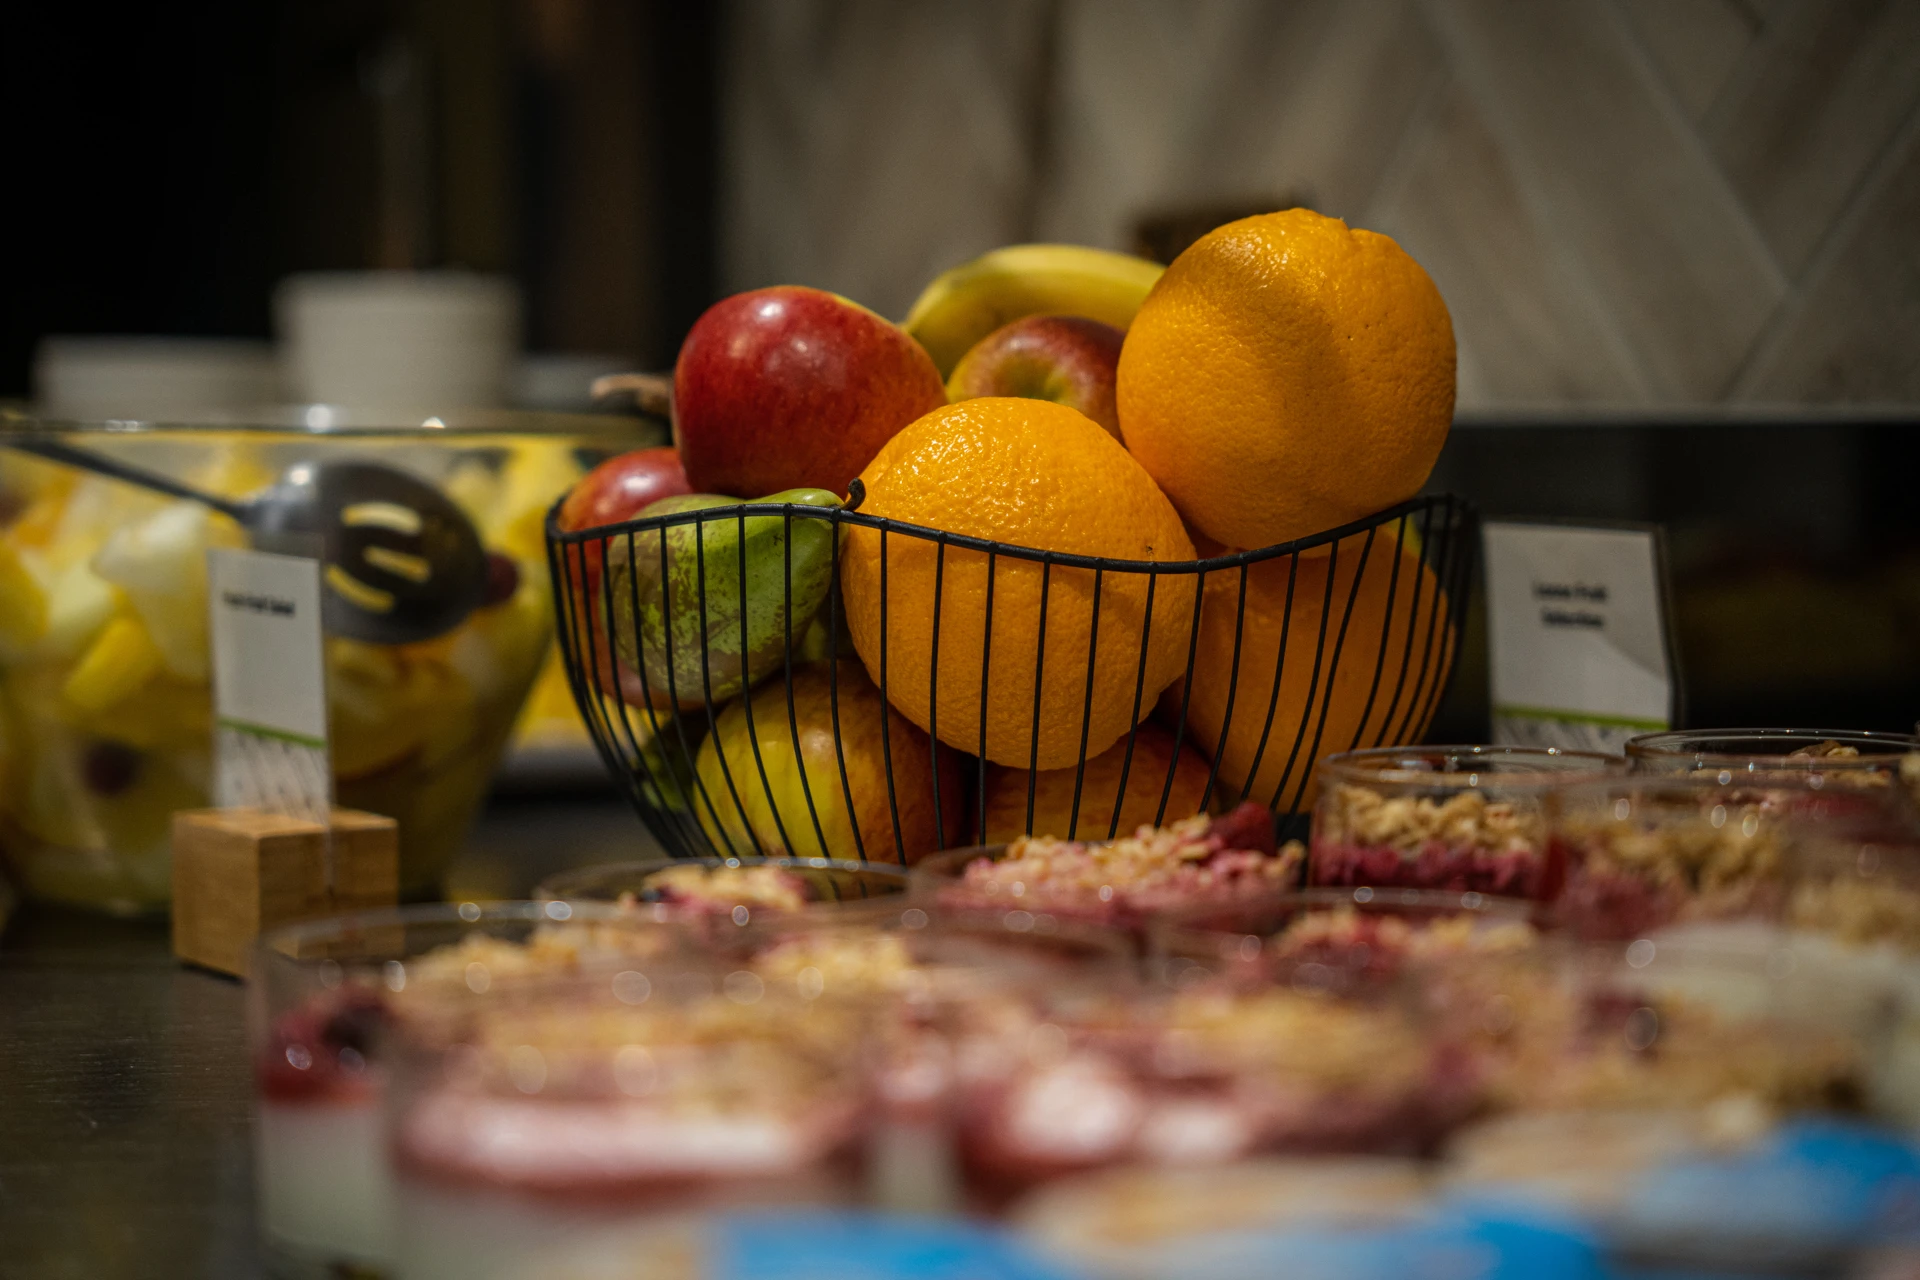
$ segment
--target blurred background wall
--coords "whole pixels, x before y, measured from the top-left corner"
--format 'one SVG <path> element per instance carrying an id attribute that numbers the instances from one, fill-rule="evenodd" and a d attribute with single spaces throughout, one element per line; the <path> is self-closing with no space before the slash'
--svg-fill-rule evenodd
<path id="1" fill-rule="evenodd" d="M 795 280 L 834 288 L 898 316 L 930 275 L 997 243 L 1052 238 L 1167 254 L 1224 218 L 1299 202 L 1395 236 L 1425 264 L 1446 293 L 1461 337 L 1461 410 L 1487 416 L 1743 405 L 1914 406 L 1920 387 L 1920 2 L 1900 0 L 790 0 L 684 5 L 647 0 L 219 0 L 179 11 L 12 5 L 0 24 L 13 63 L 6 81 L 15 183 L 0 393 L 21 393 L 31 344 L 50 329 L 265 333 L 267 288 L 291 269 L 449 264 L 517 273 L 530 293 L 533 346 L 607 351 L 664 364 L 694 313 L 721 290 Z"/>
<path id="2" fill-rule="evenodd" d="M 1461 346 L 1460 421 L 1432 483 L 1473 497 L 1490 513 L 1663 521 L 1671 531 L 1681 648 L 1695 721 L 1768 719 L 1910 728 L 1920 711 L 1920 84 L 1920 0 L 724 0 L 260 0 L 126 11 L 80 1 L 0 10 L 11 218 L 0 298 L 0 397 L 28 395 L 33 348 L 46 333 L 267 334 L 271 285 L 296 269 L 449 265 L 512 273 L 526 292 L 528 347 L 666 368 L 690 320 L 725 291 L 782 281 L 828 286 L 897 317 L 934 273 L 1002 242 L 1061 238 L 1169 256 L 1220 220 L 1298 202 L 1396 236 L 1431 270 L 1452 308 Z M 1482 733 L 1484 693 L 1469 653 L 1445 731 Z"/>
<path id="3" fill-rule="evenodd" d="M 795 279 L 839 289 L 897 316 L 933 272 L 996 244 L 1033 238 L 1151 249 L 1173 228 L 1296 203 L 1396 236 L 1433 274 L 1452 308 L 1460 342 L 1460 407 L 1467 413 L 1748 403 L 1913 404 L 1920 386 L 1920 5 L 1893 0 L 1292 0 L 993 0 L 971 5 L 906 5 L 864 0 L 736 0 L 726 35 L 724 279 L 731 288 Z"/>

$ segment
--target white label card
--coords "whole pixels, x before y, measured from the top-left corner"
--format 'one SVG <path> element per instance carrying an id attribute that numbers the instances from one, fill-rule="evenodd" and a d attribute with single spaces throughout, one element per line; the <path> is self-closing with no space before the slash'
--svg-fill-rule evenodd
<path id="1" fill-rule="evenodd" d="M 251 551 L 209 550 L 209 598 L 216 733 L 216 803 L 223 807 L 265 808 L 326 822 L 331 798 L 319 563 L 313 559 Z"/>
<path id="2" fill-rule="evenodd" d="M 1494 742 L 1620 751 L 1630 737 L 1668 727 L 1674 701 L 1674 680 L 1667 643 L 1666 594 L 1654 530 L 1487 521 L 1484 534 Z"/>

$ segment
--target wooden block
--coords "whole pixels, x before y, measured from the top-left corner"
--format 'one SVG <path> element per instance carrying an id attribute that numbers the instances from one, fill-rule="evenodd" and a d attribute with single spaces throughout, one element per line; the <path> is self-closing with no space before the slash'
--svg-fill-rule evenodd
<path id="1" fill-rule="evenodd" d="M 334 837 L 335 880 L 330 914 L 392 906 L 397 900 L 398 870 L 397 828 L 393 819 L 353 810 L 337 810 L 331 814 Z"/>
<path id="2" fill-rule="evenodd" d="M 331 813 L 335 884 L 327 886 L 326 831 L 317 823 L 277 813 L 245 810 L 200 810 L 175 813 L 172 830 L 172 932 L 174 953 L 181 960 L 225 973 L 244 977 L 253 941 L 263 932 L 287 923 L 394 904 L 397 899 L 397 827 L 392 819 L 350 810 Z"/>

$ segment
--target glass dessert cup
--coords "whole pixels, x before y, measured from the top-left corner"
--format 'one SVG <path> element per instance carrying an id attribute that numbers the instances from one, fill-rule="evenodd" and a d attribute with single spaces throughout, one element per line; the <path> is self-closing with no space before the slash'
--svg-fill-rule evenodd
<path id="1" fill-rule="evenodd" d="M 1649 936 L 1658 944 L 1703 945 L 1742 951 L 1763 962 L 1842 990 L 1879 990 L 1894 1010 L 1888 1052 L 1875 1082 L 1876 1105 L 1911 1124 L 1920 1124 L 1920 836 L 1901 820 L 1893 803 L 1860 806 L 1858 793 L 1819 792 L 1781 807 L 1782 790 L 1768 789 L 1787 855 L 1783 902 L 1776 918 L 1683 920 Z"/>
<path id="2" fill-rule="evenodd" d="M 1458 1133 L 1448 1147 L 1444 1181 L 1453 1191 L 1569 1211 L 1588 1223 L 1613 1255 L 1630 1263 L 1799 1274 L 1831 1268 L 1868 1225 L 1863 1211 L 1842 1211 L 1835 1197 L 1847 1184 L 1889 1173 L 1884 1151 L 1859 1164 L 1865 1149 L 1893 1141 L 1870 1126 L 1877 1061 L 1884 1052 L 1887 1008 L 1877 991 L 1799 972 L 1768 955 L 1739 948 L 1643 939 L 1629 943 L 1547 946 L 1526 958 L 1457 963 L 1425 992 L 1481 1078 L 1486 1119 Z M 1896 1177 L 1876 1189 L 1888 1205 L 1901 1189 Z"/>
<path id="3" fill-rule="evenodd" d="M 223 514 L 23 453 L 0 449 L 0 748 L 11 763 L 0 775 L 0 852 L 28 896 L 125 914 L 163 910 L 169 897 L 170 814 L 209 804 L 212 740 L 205 563 L 208 548 L 244 546 L 242 530 Z M 488 601 L 450 633 L 417 643 L 379 646 L 336 636 L 326 641 L 335 803 L 398 820 L 403 895 L 430 894 L 481 800 L 553 633 L 541 520 L 552 501 L 582 473 L 577 452 L 599 439 L 616 443 L 617 419 L 544 419 L 533 416 L 466 428 L 365 429 L 7 423 L 20 432 L 57 439 L 233 497 L 253 493 L 299 462 L 362 458 L 395 466 L 435 483 L 469 513 L 491 558 Z"/>
<path id="4" fill-rule="evenodd" d="M 1920 802 L 1920 735 L 1868 731 L 1773 729 L 1708 729 L 1647 734 L 1631 739 L 1624 750 L 1634 772 L 1689 775 L 1712 779 L 1723 785 L 1785 785 L 1818 788 L 1895 791 Z"/>
<path id="5" fill-rule="evenodd" d="M 1272 814 L 1260 806 L 1247 804 L 1222 817 L 1193 817 L 1156 829 L 1142 827 L 1132 836 L 1101 842 L 1067 841 L 1051 837 L 1024 837 L 1008 844 L 953 850 L 927 857 L 910 869 L 910 894 L 916 903 L 946 911 L 998 913 L 1014 909 L 1137 931 L 1159 915 L 1208 903 L 1265 895 L 1296 884 L 1302 851 L 1297 842 L 1276 848 Z"/>
<path id="6" fill-rule="evenodd" d="M 751 950 L 750 966 L 773 988 L 806 996 L 825 987 L 871 1003 L 879 1104 L 870 1149 L 874 1206 L 887 1212 L 946 1215 L 963 1211 L 966 1201 L 956 1157 L 951 1118 L 957 1063 L 949 1033 L 955 1010 L 1021 1009 L 1029 989 L 1057 986 L 1128 990 L 1138 977 L 1130 936 L 1091 924 L 1021 911 L 998 913 L 949 913 L 896 904 L 891 911 L 765 917 L 741 935 Z"/>
<path id="7" fill-rule="evenodd" d="M 1417 1005 L 1396 982 L 1367 980 L 1309 963 L 1250 982 L 1203 973 L 1196 981 L 1125 990 L 1056 984 L 981 1008 L 959 1001 L 949 1015 L 956 1074 L 954 1124 L 970 1206 L 982 1212 L 1002 1212 L 1047 1185 L 1111 1168 L 1224 1165 L 1256 1157 L 1313 1153 L 1415 1155 L 1429 1151 L 1471 1099 L 1419 1021 Z"/>
<path id="8" fill-rule="evenodd" d="M 1537 903 L 1479 893 L 1363 887 L 1348 889 L 1304 889 L 1276 894 L 1268 898 L 1194 909 L 1159 920 L 1148 931 L 1149 970 L 1175 986 L 1216 977 L 1239 983 L 1272 981 L 1272 973 L 1310 962 L 1362 978 L 1390 978 L 1408 967 L 1445 962 L 1453 957 L 1508 954 L 1534 947 L 1539 940 Z"/>
<path id="9" fill-rule="evenodd" d="M 401 1028 L 389 1101 L 389 1162 L 398 1191 L 400 1273 L 412 1279 L 675 1274 L 676 1259 L 698 1254 L 697 1236 L 714 1217 L 746 1209 L 846 1208 L 869 1198 L 868 1146 L 875 1113 L 863 1002 L 839 1000 L 829 988 L 806 1000 L 769 985 L 750 970 L 666 962 L 545 987 L 533 997 L 483 1000 L 455 1037 L 419 1041 Z"/>
<path id="10" fill-rule="evenodd" d="M 871 904 L 886 906 L 906 892 L 909 880 L 905 869 L 882 864 L 794 857 L 688 859 L 665 858 L 576 868 L 546 879 L 534 891 L 535 898 L 615 902 L 659 907 L 664 914 L 729 916 L 742 925 L 755 914 L 797 912 L 812 914 Z"/>
<path id="11" fill-rule="evenodd" d="M 1469 891 L 1547 900 L 1558 890 L 1558 870 L 1548 856 L 1542 798 L 1552 788 L 1625 770 L 1622 758 L 1600 753 L 1533 747 L 1443 746 L 1390 748 L 1332 755 L 1320 763 L 1321 790 L 1314 810 L 1307 879 L 1314 886 L 1363 886 Z"/>
<path id="12" fill-rule="evenodd" d="M 423 999 L 437 1000 L 439 1011 L 458 1010 L 463 1000 L 585 969 L 623 971 L 633 962 L 680 952 L 683 941 L 673 929 L 634 919 L 610 906 L 557 903 L 462 904 L 385 910 L 304 923 L 269 932 L 256 948 L 248 994 L 250 1043 L 255 1064 L 257 1193 L 262 1232 L 277 1275 L 331 1274 L 330 1268 L 380 1269 L 392 1262 L 392 1194 L 386 1171 L 381 1113 L 387 1078 L 383 1040 L 396 1021 L 420 1016 Z"/>
<path id="13" fill-rule="evenodd" d="M 1634 939 L 1683 921 L 1745 919 L 1778 920 L 1785 908 L 1789 876 L 1789 839 L 1777 810 L 1753 793 L 1727 789 L 1708 779 L 1632 776 L 1560 789 L 1546 797 L 1550 856 L 1563 868 L 1564 887 L 1551 909 L 1554 921 L 1588 939 Z"/>
<path id="14" fill-rule="evenodd" d="M 1014 1222 L 1023 1235 L 1092 1275 L 1117 1280 L 1156 1280 L 1169 1276 L 1289 1274 L 1257 1266 L 1249 1259 L 1293 1232 L 1374 1232 L 1394 1229 L 1424 1216 L 1432 1206 L 1431 1172 L 1426 1162 L 1397 1157 L 1363 1156 L 1267 1157 L 1204 1167 L 1124 1167 L 1043 1186 L 1021 1205 Z"/>

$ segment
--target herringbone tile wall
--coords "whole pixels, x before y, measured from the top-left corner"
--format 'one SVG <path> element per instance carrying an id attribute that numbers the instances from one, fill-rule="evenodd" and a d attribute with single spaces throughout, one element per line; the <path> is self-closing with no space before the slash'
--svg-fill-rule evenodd
<path id="1" fill-rule="evenodd" d="M 999 243 L 1044 238 L 1127 247 L 1141 218 L 1187 208 L 1295 200 L 1397 237 L 1435 276 L 1452 309 L 1461 346 L 1460 408 L 1495 416 L 1755 404 L 1920 407 L 1920 0 L 974 0 L 733 0 L 728 17 L 724 263 L 730 288 L 793 280 L 834 288 L 897 317 L 931 274 Z"/>

